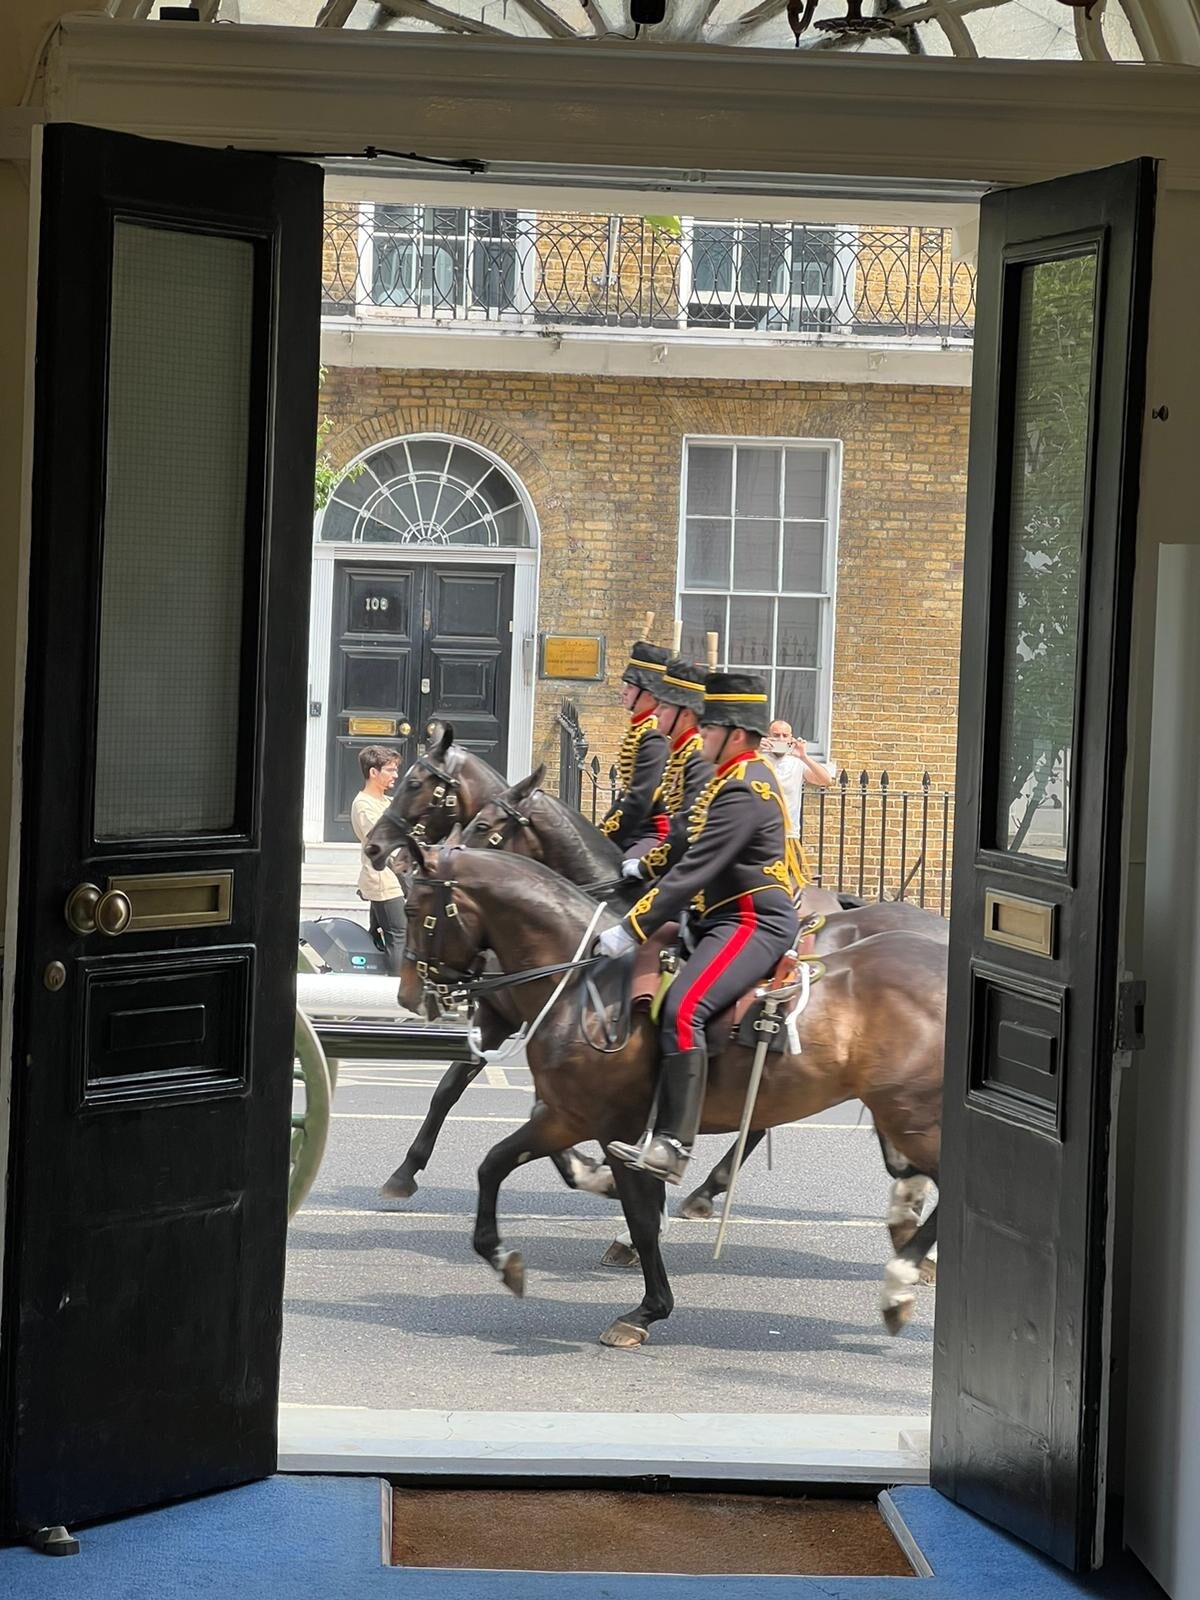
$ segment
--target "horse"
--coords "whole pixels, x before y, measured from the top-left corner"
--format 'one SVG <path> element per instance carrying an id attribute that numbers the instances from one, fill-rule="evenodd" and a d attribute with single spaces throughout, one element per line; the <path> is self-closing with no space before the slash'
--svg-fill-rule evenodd
<path id="1" fill-rule="evenodd" d="M 592 1138 L 603 1144 L 637 1137 L 647 1121 L 657 1069 L 658 1041 L 648 1015 L 634 1013 L 625 1042 L 598 1049 L 579 1027 L 579 960 L 598 929 L 612 923 L 611 913 L 540 863 L 497 852 L 419 848 L 420 869 L 404 877 L 411 944 L 399 985 L 403 1004 L 418 1002 L 425 982 L 417 963 L 435 977 L 478 971 L 483 952 L 495 954 L 526 1032 L 525 1049 L 537 1096 L 529 1121 L 490 1150 L 481 1165 L 473 1247 L 515 1295 L 525 1294 L 525 1267 L 519 1252 L 504 1247 L 495 1215 L 500 1184 L 518 1166 Z M 937 1182 L 945 1015 L 946 949 L 942 942 L 892 930 L 828 955 L 800 1022 L 803 1052 L 769 1056 L 750 1126 L 763 1129 L 804 1118 L 853 1097 L 863 1100 L 888 1146 L 920 1175 Z M 603 1330 L 601 1344 L 630 1349 L 646 1342 L 652 1324 L 669 1316 L 674 1304 L 659 1245 L 664 1186 L 654 1175 L 615 1163 L 611 1169 L 645 1281 L 642 1302 Z M 713 1051 L 700 1131 L 733 1132 L 740 1122 L 752 1052 L 732 1042 Z M 880 1308 L 887 1331 L 897 1333 L 913 1315 L 920 1264 L 937 1238 L 936 1206 L 886 1268 Z"/>

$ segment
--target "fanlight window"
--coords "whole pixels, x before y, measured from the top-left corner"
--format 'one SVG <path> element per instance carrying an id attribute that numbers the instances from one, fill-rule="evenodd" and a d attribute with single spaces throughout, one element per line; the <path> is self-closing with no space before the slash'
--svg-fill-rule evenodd
<path id="1" fill-rule="evenodd" d="M 462 441 L 415 435 L 388 443 L 353 466 L 340 479 L 324 512 L 320 537 L 326 541 L 436 547 L 527 547 L 532 543 L 528 516 L 513 480 L 494 460 Z"/>

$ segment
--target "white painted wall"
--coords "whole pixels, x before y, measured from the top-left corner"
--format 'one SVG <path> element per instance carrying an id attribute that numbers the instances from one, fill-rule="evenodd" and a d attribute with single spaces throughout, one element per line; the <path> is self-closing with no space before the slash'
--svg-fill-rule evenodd
<path id="1" fill-rule="evenodd" d="M 1139 1078 L 1132 1243 L 1126 1479 L 1126 1541 L 1174 1600 L 1192 1600 L 1200 1583 L 1200 1442 L 1200 1207 L 1200 1147 L 1200 828 L 1197 817 L 1200 765 L 1196 712 L 1200 691 L 1200 545 L 1170 545 L 1160 549 L 1156 634 L 1146 886 L 1147 1040 L 1137 1071 Z"/>

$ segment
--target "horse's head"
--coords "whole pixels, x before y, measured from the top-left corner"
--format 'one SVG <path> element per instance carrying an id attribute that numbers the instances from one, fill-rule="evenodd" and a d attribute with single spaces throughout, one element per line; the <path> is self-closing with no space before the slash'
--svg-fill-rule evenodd
<path id="1" fill-rule="evenodd" d="M 401 1005 L 412 1011 L 422 1011 L 434 1018 L 446 1005 L 450 993 L 481 972 L 485 956 L 484 936 L 479 911 L 455 877 L 455 863 L 462 858 L 457 846 L 434 848 L 409 839 L 406 846 L 414 861 L 414 870 L 402 874 L 407 932 L 398 996 Z"/>
<path id="2" fill-rule="evenodd" d="M 437 843 L 445 838 L 464 811 L 464 768 L 469 758 L 467 752 L 453 743 L 453 727 L 447 723 L 436 743 L 415 761 L 397 782 L 388 807 L 364 841 L 363 852 L 368 862 L 378 871 L 387 866 L 393 854 L 412 840 L 418 843 Z"/>
<path id="3" fill-rule="evenodd" d="M 528 813 L 529 802 L 540 786 L 545 776 L 545 765 L 540 765 L 529 776 L 497 795 L 484 799 L 474 817 L 465 827 L 462 834 L 462 843 L 469 848 L 505 849 L 513 853 L 542 859 L 543 852 Z"/>

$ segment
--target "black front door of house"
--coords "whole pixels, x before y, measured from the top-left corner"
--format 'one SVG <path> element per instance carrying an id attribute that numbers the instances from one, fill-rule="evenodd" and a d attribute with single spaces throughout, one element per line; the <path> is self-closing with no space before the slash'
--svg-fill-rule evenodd
<path id="1" fill-rule="evenodd" d="M 986 197 L 982 208 L 968 493 L 957 806 L 940 1209 L 941 1236 L 931 1450 L 933 1482 L 945 1493 L 1072 1566 L 1096 1559 L 1103 1509 L 1110 1094 L 1118 1034 L 1122 827 L 1133 575 L 1155 171 L 1147 161 Z"/>
<path id="2" fill-rule="evenodd" d="M 359 563 L 338 562 L 335 575 L 330 695 L 330 738 L 327 771 L 327 839 L 351 841 L 350 805 L 362 782 L 357 752 L 370 743 L 398 749 L 405 767 L 426 746 L 437 722 L 452 723 L 456 740 L 504 772 L 507 760 L 514 568 L 500 565 Z"/>
<path id="3" fill-rule="evenodd" d="M 32 521 L 22 762 L 18 937 L 4 972 L 14 996 L 11 1136 L 3 1294 L 2 1533 L 97 1518 L 265 1475 L 275 1468 L 300 863 L 307 599 L 318 367 L 321 173 L 303 164 L 52 125 L 45 130 L 41 181 Z"/>

